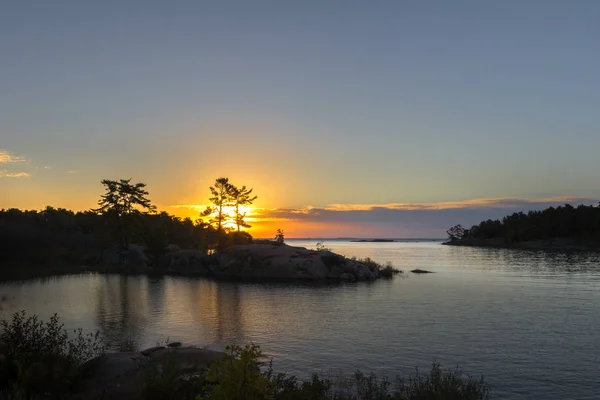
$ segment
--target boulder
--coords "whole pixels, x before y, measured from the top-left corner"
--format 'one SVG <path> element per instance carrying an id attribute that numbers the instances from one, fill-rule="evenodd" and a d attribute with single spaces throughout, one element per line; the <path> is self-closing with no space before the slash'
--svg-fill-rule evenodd
<path id="1" fill-rule="evenodd" d="M 84 400 L 95 400 L 108 399 L 117 400 L 142 399 L 145 383 L 145 366 L 150 362 L 163 363 L 167 361 L 176 364 L 183 375 L 204 366 L 208 366 L 216 360 L 223 357 L 224 353 L 200 348 L 190 347 L 171 348 L 163 347 L 154 347 L 138 353 L 130 352 L 109 353 L 86 362 L 81 368 L 82 380 L 73 398 Z"/>

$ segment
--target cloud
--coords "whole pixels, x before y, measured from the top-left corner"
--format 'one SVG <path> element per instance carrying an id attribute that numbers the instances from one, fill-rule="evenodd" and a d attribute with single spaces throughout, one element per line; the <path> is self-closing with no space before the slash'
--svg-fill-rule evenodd
<path id="1" fill-rule="evenodd" d="M 568 203 L 574 205 L 599 203 L 597 198 L 569 197 L 556 197 L 532 199 L 511 197 L 505 198 L 475 199 L 451 202 L 425 203 L 355 204 L 333 204 L 323 207 L 281 208 L 253 208 L 249 220 L 257 231 L 266 232 L 281 227 L 288 232 L 294 232 L 296 237 L 396 237 L 443 238 L 448 227 L 458 224 L 465 226 L 471 226 L 487 219 L 500 219 L 507 215 L 521 211 L 539 210 Z M 204 205 L 184 204 L 171 207 L 198 210 L 204 209 Z"/>
<path id="2" fill-rule="evenodd" d="M 258 210 L 253 217 L 259 223 L 264 220 L 287 221 L 303 224 L 320 224 L 321 235 L 328 235 L 329 227 L 336 227 L 335 232 L 343 232 L 341 236 L 356 237 L 445 237 L 445 232 L 448 227 L 458 224 L 465 226 L 471 226 L 487 219 L 500 219 L 515 212 L 524 211 L 539 210 L 568 203 L 574 205 L 598 203 L 597 198 L 566 197 L 554 197 L 538 199 L 515 198 L 477 199 L 458 202 L 426 203 L 365 204 L 331 205 L 321 208 L 309 207 L 298 209 L 284 209 Z"/>
<path id="3" fill-rule="evenodd" d="M 76 174 L 79 172 L 76 170 L 70 170 L 66 172 L 69 174 Z"/>
<path id="4" fill-rule="evenodd" d="M 12 173 L 5 170 L 0 170 L 0 178 L 29 178 L 31 175 L 28 173 L 24 172 L 20 172 Z"/>
<path id="5" fill-rule="evenodd" d="M 18 164 L 25 163 L 26 161 L 25 157 L 15 155 L 6 150 L 0 149 L 0 166 L 5 166 L 11 164 Z M 0 172 L 0 178 L 27 178 L 31 176 L 29 173 L 21 171 L 15 172 L 11 172 L 3 168 Z"/>
<path id="6" fill-rule="evenodd" d="M 23 157 L 12 154 L 6 150 L 0 149 L 0 165 L 8 164 L 21 163 L 25 162 L 27 160 Z"/>
<path id="7" fill-rule="evenodd" d="M 477 199 L 449 202 L 423 203 L 399 203 L 377 204 L 332 204 L 325 207 L 324 210 L 339 211 L 371 210 L 380 208 L 400 210 L 435 210 L 452 209 L 475 208 L 502 208 L 525 207 L 533 204 L 548 203 L 565 204 L 563 203 L 591 200 L 585 198 L 563 196 L 559 197 L 554 197 L 537 199 L 515 198 L 517 197 L 505 198 L 497 198 Z"/>

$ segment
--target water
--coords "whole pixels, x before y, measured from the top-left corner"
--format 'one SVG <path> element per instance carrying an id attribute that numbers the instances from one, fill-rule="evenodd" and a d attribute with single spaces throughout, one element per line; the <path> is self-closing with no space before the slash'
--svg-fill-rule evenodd
<path id="1" fill-rule="evenodd" d="M 390 281 L 333 285 L 267 284 L 246 284 L 175 277 L 159 278 L 90 275 L 69 276 L 0 285 L 2 318 L 20 309 L 46 317 L 57 311 L 68 328 L 98 329 L 114 349 L 127 345 L 148 347 L 168 339 L 219 349 L 230 343 L 257 342 L 274 361 L 275 369 L 303 375 L 340 369 L 349 372 L 359 368 L 389 375 L 411 373 L 415 367 L 427 370 L 434 358 L 445 367 L 460 365 L 465 372 L 484 375 L 495 399 L 600 399 L 600 256 L 587 254 L 571 255 L 442 246 L 433 242 L 361 243 L 326 241 L 325 245 L 342 254 L 393 262 L 396 267 L 406 270 L 417 268 L 433 270 L 436 274 L 418 275 L 408 274 Z M 293 244 L 315 247 L 317 241 L 288 241 Z"/>

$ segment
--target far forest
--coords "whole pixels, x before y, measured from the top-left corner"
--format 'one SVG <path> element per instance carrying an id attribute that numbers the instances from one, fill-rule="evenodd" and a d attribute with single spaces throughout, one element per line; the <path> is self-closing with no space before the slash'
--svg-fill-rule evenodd
<path id="1" fill-rule="evenodd" d="M 518 212 L 507 216 L 500 220 L 486 220 L 467 229 L 458 224 L 447 231 L 450 241 L 456 241 L 502 239 L 507 246 L 518 243 L 534 241 L 551 241 L 559 239 L 570 239 L 575 242 L 583 245 L 596 247 L 600 245 L 600 205 L 580 205 L 576 207 L 567 204 L 563 206 L 551 207 L 541 211 Z"/>

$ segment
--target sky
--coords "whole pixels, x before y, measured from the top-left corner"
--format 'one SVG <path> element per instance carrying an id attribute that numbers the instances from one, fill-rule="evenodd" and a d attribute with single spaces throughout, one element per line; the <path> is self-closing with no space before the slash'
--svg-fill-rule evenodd
<path id="1" fill-rule="evenodd" d="M 196 218 L 198 205 L 208 204 L 209 187 L 219 176 L 252 188 L 258 196 L 252 215 L 255 236 L 272 236 L 279 227 L 290 237 L 443 237 L 447 227 L 461 222 L 465 226 L 524 209 L 538 209 L 563 203 L 594 204 L 599 200 L 600 140 L 600 3 L 596 1 L 373 1 L 309 0 L 298 2 L 258 1 L 61 1 L 5 0 L 0 5 L 0 208 L 40 209 L 47 205 L 82 210 L 94 207 L 103 190 L 99 180 L 127 178 L 146 183 L 153 203 L 168 213 Z"/>

